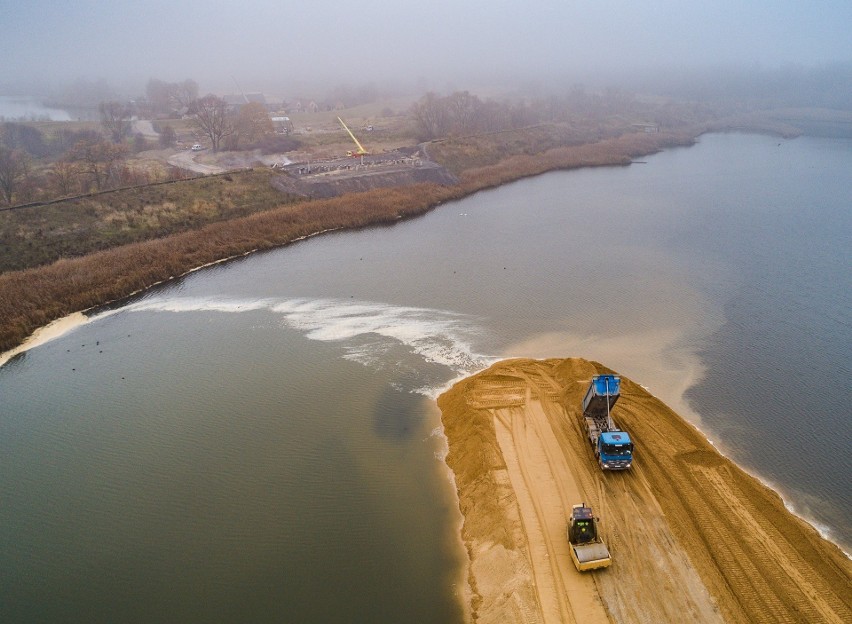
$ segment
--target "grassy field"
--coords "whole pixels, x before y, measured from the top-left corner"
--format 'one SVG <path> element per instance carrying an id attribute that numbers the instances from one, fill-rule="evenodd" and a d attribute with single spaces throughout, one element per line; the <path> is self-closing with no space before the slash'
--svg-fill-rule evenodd
<path id="1" fill-rule="evenodd" d="M 340 157 L 356 146 L 337 119 L 339 115 L 368 151 L 375 153 L 415 144 L 415 130 L 412 118 L 402 115 L 385 115 L 385 109 L 396 111 L 391 105 L 401 106 L 403 102 L 391 101 L 383 104 L 364 105 L 341 111 L 321 111 L 314 113 L 293 113 L 288 115 L 293 122 L 296 130 L 293 136 L 303 144 L 305 151 L 315 157 Z"/>
<path id="2" fill-rule="evenodd" d="M 228 174 L 105 192 L 79 198 L 58 201 L 47 205 L 21 208 L 0 212 L 0 272 L 22 269 L 43 265 L 64 258 L 81 256 L 96 251 L 200 228 L 211 223 L 237 218 L 297 201 L 296 197 L 284 195 L 270 185 L 271 170 L 235 172 Z"/>

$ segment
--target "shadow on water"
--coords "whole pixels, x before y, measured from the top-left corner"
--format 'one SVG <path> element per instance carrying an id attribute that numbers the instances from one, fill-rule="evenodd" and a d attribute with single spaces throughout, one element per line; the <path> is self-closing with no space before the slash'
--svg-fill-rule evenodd
<path id="1" fill-rule="evenodd" d="M 23 364 L 28 352 L 24 351 L 18 353 L 13 356 L 2 365 L 4 367 L 8 367 L 10 369 L 14 368 Z"/>
<path id="2" fill-rule="evenodd" d="M 401 441 L 410 439 L 413 434 L 418 430 L 422 422 L 423 414 L 421 407 L 422 396 L 390 387 L 386 387 L 379 396 L 374 411 L 374 429 L 377 435 L 382 438 Z"/>

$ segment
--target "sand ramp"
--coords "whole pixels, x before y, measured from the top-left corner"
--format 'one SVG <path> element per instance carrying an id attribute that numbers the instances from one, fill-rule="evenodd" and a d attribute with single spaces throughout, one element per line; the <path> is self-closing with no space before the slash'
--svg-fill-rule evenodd
<path id="1" fill-rule="evenodd" d="M 476 622 L 800 622 L 852 622 L 850 560 L 807 525 L 790 514 L 774 493 L 719 455 L 700 433 L 637 385 L 625 379 L 614 417 L 632 435 L 638 449 L 633 469 L 620 473 L 599 470 L 581 424 L 579 405 L 592 375 L 609 371 L 588 361 L 574 360 L 508 360 L 456 385 L 438 400 L 451 450 L 446 460 L 456 476 L 464 522 L 463 535 L 470 557 L 471 609 Z M 565 532 L 572 503 L 589 503 L 601 519 L 601 533 L 614 558 L 610 569 L 581 574 L 571 564 Z"/>

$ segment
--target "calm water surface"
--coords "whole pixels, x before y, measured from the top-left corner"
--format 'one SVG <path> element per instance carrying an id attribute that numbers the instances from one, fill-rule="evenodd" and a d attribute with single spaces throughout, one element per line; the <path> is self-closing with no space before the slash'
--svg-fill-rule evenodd
<path id="1" fill-rule="evenodd" d="M 198 272 L 114 309 L 101 310 L 89 323 L 0 367 L 0 621 L 150 621 L 448 622 L 461 620 L 458 594 L 463 556 L 457 542 L 458 513 L 443 458 L 445 447 L 432 397 L 450 381 L 508 355 L 593 357 L 634 378 L 693 419 L 725 452 L 779 489 L 793 507 L 846 546 L 852 542 L 852 474 L 849 376 L 852 371 L 850 241 L 852 140 L 801 138 L 789 141 L 746 135 L 712 135 L 695 147 L 666 151 L 632 167 L 547 174 L 448 204 L 421 218 L 391 227 L 328 235 Z"/>
<path id="2" fill-rule="evenodd" d="M 46 107 L 39 98 L 28 96 L 10 96 L 0 95 L 0 120 L 17 121 L 41 121 L 45 120 L 60 121 L 70 121 L 72 118 L 68 111 Z"/>

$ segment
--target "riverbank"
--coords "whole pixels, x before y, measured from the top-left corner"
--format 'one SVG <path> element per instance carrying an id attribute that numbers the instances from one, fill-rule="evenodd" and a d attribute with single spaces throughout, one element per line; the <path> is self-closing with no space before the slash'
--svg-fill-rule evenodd
<path id="1" fill-rule="evenodd" d="M 438 399 L 449 447 L 447 462 L 454 474 L 464 521 L 462 535 L 470 560 L 469 577 L 472 619 L 480 622 L 656 621 L 845 622 L 852 618 L 852 563 L 840 550 L 785 508 L 781 497 L 717 452 L 701 433 L 640 386 L 625 378 L 614 417 L 635 439 L 638 459 L 629 473 L 603 473 L 597 468 L 580 423 L 580 402 L 591 375 L 610 371 L 599 364 L 577 359 L 544 360 L 507 360 L 457 384 Z M 613 554 L 613 566 L 597 573 L 580 575 L 571 564 L 564 535 L 567 509 L 584 500 L 601 516 L 603 537 Z"/>
<path id="2" fill-rule="evenodd" d="M 633 133 L 591 144 L 555 148 L 538 154 L 509 156 L 497 164 L 469 170 L 458 176 L 459 184 L 451 186 L 425 184 L 381 189 L 334 198 L 286 205 L 256 214 L 210 225 L 164 238 L 121 246 L 76 258 L 63 259 L 47 266 L 1 274 L 0 282 L 0 352 L 5 352 L 19 345 L 37 329 L 65 316 L 126 297 L 161 282 L 177 278 L 200 266 L 287 244 L 322 231 L 357 228 L 390 223 L 420 215 L 445 202 L 461 198 L 482 190 L 549 171 L 594 166 L 625 166 L 634 158 L 654 153 L 668 147 L 693 144 L 693 134 Z"/>

